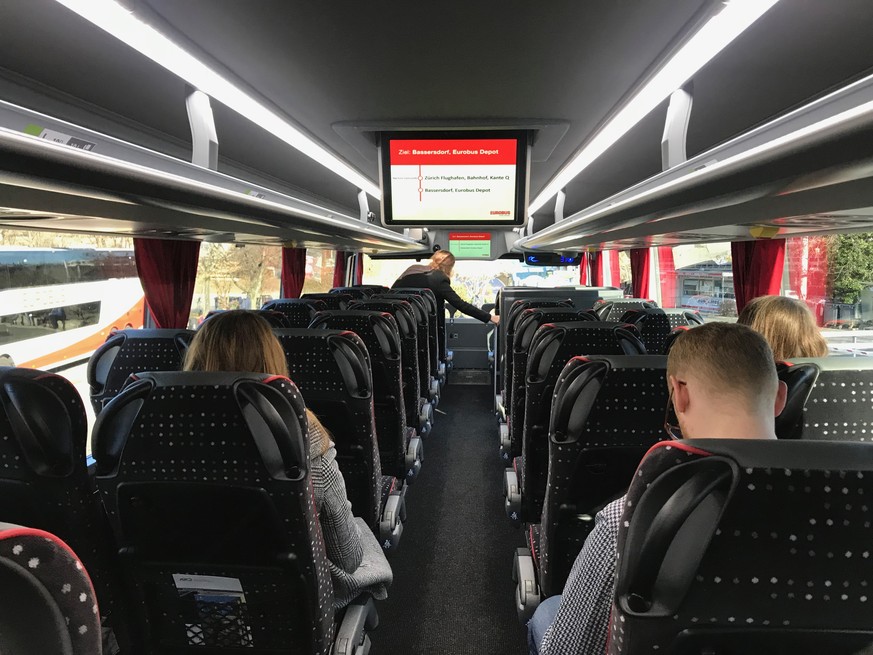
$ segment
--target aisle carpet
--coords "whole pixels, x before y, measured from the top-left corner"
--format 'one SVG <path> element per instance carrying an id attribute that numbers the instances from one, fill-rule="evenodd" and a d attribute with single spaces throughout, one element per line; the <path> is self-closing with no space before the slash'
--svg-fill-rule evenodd
<path id="1" fill-rule="evenodd" d="M 418 480 L 407 490 L 408 519 L 400 550 L 391 559 L 395 580 L 387 600 L 379 603 L 380 627 L 371 634 L 374 655 L 401 654 L 433 654 L 454 655 L 493 654 L 520 655 L 527 652 L 525 630 L 517 621 L 514 606 L 514 586 L 511 580 L 512 559 L 515 548 L 524 545 L 521 530 L 512 527 L 503 510 L 502 482 L 503 468 L 499 460 L 496 420 L 492 408 L 492 387 L 484 385 L 462 385 L 449 383 L 443 390 L 437 423 L 432 433 L 425 438 L 425 462 Z"/>

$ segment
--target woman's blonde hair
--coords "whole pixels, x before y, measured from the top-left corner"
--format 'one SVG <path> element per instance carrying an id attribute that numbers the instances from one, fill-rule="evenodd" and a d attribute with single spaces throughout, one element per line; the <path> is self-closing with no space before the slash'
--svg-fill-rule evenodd
<path id="1" fill-rule="evenodd" d="M 454 265 L 456 260 L 454 255 L 451 252 L 443 250 L 438 250 L 431 257 L 429 265 L 431 269 L 440 270 L 448 277 L 452 277 Z"/>
<path id="2" fill-rule="evenodd" d="M 217 314 L 206 320 L 197 331 L 189 346 L 183 364 L 183 371 L 238 371 L 290 377 L 283 348 L 265 319 L 253 312 L 244 310 L 232 310 Z M 306 412 L 310 427 L 320 428 L 322 436 L 322 455 L 330 445 L 330 434 L 308 408 Z"/>
<path id="3" fill-rule="evenodd" d="M 739 323 L 747 325 L 763 335 L 770 345 L 777 360 L 783 360 L 798 357 L 822 357 L 828 354 L 827 344 L 820 332 L 808 307 L 804 302 L 783 296 L 761 296 L 750 301 L 742 311 L 738 319 Z"/>

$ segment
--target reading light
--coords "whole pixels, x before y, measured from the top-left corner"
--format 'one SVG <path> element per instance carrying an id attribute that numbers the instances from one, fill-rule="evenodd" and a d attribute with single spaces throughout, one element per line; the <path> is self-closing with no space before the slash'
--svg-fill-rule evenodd
<path id="1" fill-rule="evenodd" d="M 113 0 L 55 0 L 141 53 L 206 94 L 230 108 L 377 199 L 382 196 L 377 185 L 297 129 L 285 119 L 215 71 Z"/>
<path id="2" fill-rule="evenodd" d="M 710 19 L 695 33 L 657 71 L 585 145 L 574 157 L 548 184 L 529 205 L 529 216 L 538 210 L 657 106 L 685 83 L 776 3 L 779 0 L 729 0 L 721 11 Z"/>

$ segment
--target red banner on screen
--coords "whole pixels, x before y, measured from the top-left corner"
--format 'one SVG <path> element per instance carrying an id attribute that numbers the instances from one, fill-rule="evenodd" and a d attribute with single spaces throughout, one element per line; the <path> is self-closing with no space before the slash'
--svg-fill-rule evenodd
<path id="1" fill-rule="evenodd" d="M 471 233 L 449 232 L 449 241 L 473 241 L 486 240 L 490 241 L 491 237 L 491 233 L 483 233 L 479 232 L 475 233 Z"/>
<path id="2" fill-rule="evenodd" d="M 517 150 L 518 144 L 516 139 L 448 139 L 444 140 L 390 140 L 390 165 L 515 165 L 517 161 Z"/>

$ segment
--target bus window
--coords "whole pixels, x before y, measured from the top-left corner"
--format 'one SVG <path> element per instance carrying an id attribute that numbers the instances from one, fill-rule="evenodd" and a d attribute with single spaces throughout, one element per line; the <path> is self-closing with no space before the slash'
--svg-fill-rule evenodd
<path id="1" fill-rule="evenodd" d="M 733 285 L 730 242 L 708 244 L 698 244 L 658 248 L 660 279 L 660 298 L 655 298 L 663 308 L 683 308 L 697 311 L 708 320 L 736 320 L 737 309 Z"/>
<path id="2" fill-rule="evenodd" d="M 267 300 L 279 297 L 281 266 L 281 248 L 277 246 L 245 245 L 203 242 L 201 247 L 188 327 L 194 330 L 210 310 L 257 309 Z"/>
<path id="3" fill-rule="evenodd" d="M 336 259 L 334 250 L 320 249 L 307 249 L 306 254 L 306 275 L 302 293 L 323 293 L 327 292 L 332 288 L 335 264 Z"/>
<path id="4" fill-rule="evenodd" d="M 82 397 L 90 425 L 93 424 L 86 373 L 88 358 L 113 330 L 127 325 L 137 328 L 144 326 L 144 295 L 136 270 L 131 240 L 127 238 L 6 230 L 0 230 L 0 340 L 4 363 L 56 372 L 71 381 Z"/>

